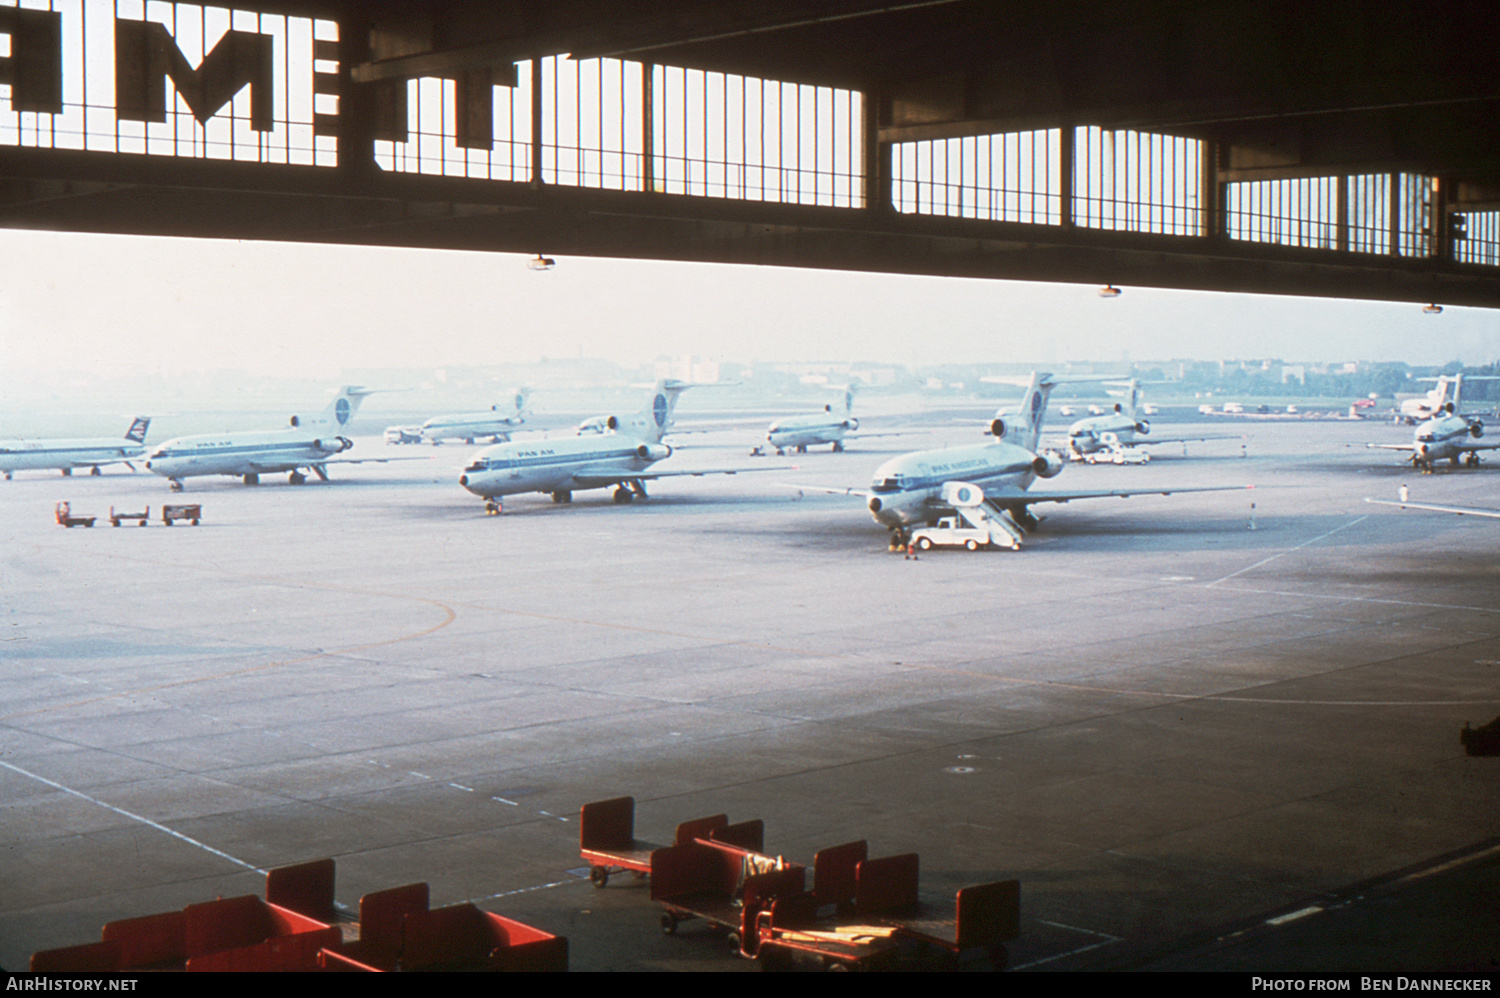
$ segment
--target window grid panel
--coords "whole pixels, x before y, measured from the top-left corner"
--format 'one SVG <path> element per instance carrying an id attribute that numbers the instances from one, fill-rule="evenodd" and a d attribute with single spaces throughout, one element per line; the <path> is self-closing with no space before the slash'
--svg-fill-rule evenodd
<path id="1" fill-rule="evenodd" d="M 895 144 L 892 156 L 892 200 L 897 212 L 1036 224 L 1061 224 L 1061 132 L 1055 129 L 950 139 L 928 140 Z"/>
<path id="2" fill-rule="evenodd" d="M 1104 130 L 1094 126 L 1075 129 L 1073 177 L 1074 222 L 1081 227 L 1187 236 L 1205 235 L 1200 179 L 1204 168 L 1204 143 L 1194 139 L 1125 130 Z"/>

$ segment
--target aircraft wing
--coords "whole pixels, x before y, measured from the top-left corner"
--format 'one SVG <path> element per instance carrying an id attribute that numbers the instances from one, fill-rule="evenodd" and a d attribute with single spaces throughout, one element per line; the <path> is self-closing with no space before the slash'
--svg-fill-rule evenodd
<path id="1" fill-rule="evenodd" d="M 871 490 L 867 488 L 836 486 L 810 485 L 798 483 L 778 483 L 783 487 L 796 490 L 800 492 L 815 492 L 827 494 L 856 496 L 867 499 L 873 494 Z"/>
<path id="2" fill-rule="evenodd" d="M 1230 485 L 1226 486 L 1168 487 L 1129 489 L 1089 490 L 1055 490 L 1045 491 L 1016 489 L 986 490 L 985 500 L 1003 508 L 1046 502 L 1065 503 L 1079 499 L 1114 497 L 1125 498 L 1142 495 L 1170 495 L 1179 493 L 1246 490 L 1253 489 L 1254 485 Z"/>
<path id="3" fill-rule="evenodd" d="M 737 468 L 677 469 L 658 471 L 630 472 L 607 468 L 595 469 L 582 469 L 572 475 L 572 481 L 578 489 L 598 488 L 630 481 L 646 481 L 674 477 L 700 477 L 718 474 L 730 475 L 771 470 L 788 470 L 781 466 L 754 466 Z"/>
<path id="4" fill-rule="evenodd" d="M 1195 442 L 1219 440 L 1244 440 L 1246 436 L 1239 434 L 1219 434 L 1215 435 L 1205 435 L 1171 438 L 1150 436 L 1140 437 L 1134 440 L 1133 444 L 1137 446 L 1159 444 Z"/>
<path id="5" fill-rule="evenodd" d="M 1404 502 L 1372 499 L 1367 497 L 1363 500 L 1368 503 L 1399 507 L 1403 509 L 1408 507 L 1421 510 L 1451 513 L 1457 515 L 1471 515 L 1492 518 L 1500 518 L 1500 510 L 1475 507 L 1456 506 L 1410 502 Z"/>
<path id="6" fill-rule="evenodd" d="M 1365 446 L 1372 449 L 1386 449 L 1400 451 L 1411 452 L 1415 449 L 1414 445 L 1409 443 L 1403 444 L 1381 444 L 1367 443 Z"/>

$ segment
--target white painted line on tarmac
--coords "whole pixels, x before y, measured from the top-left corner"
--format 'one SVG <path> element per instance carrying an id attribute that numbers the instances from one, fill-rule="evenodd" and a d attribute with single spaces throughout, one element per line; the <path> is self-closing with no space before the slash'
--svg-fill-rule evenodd
<path id="1" fill-rule="evenodd" d="M 1286 555 L 1290 554 L 1368 519 L 1368 515 L 1363 515 L 1351 521 L 1277 554 L 1271 556 L 1207 584 L 1213 586 L 1260 567 Z"/>
<path id="2" fill-rule="evenodd" d="M 268 871 L 254 865 L 142 816 L 128 811 L 36 774 L 4 761 L 0 759 L 0 766 L 132 820 L 138 822 L 235 864 L 257 873 L 264 874 Z"/>
<path id="3" fill-rule="evenodd" d="M 1285 924 L 1306 917 L 1323 912 L 1325 909 L 1321 906 L 1314 905 L 1289 913 L 1265 920 L 1265 924 L 1275 926 Z"/>
<path id="4" fill-rule="evenodd" d="M 1042 924 L 1094 936 L 1101 937 L 1101 941 L 1011 967 L 1012 970 L 1020 970 L 1041 965 L 1106 946 L 1120 941 L 1120 938 L 1104 933 L 1043 920 L 1037 920 Z"/>

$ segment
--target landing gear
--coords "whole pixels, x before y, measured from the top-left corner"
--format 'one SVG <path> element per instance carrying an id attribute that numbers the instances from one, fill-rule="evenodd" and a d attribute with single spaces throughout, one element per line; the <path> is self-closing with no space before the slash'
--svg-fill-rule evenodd
<path id="1" fill-rule="evenodd" d="M 250 486 L 259 485 L 259 478 L 258 474 L 252 473 L 248 473 L 243 476 L 243 481 L 245 485 Z"/>
<path id="2" fill-rule="evenodd" d="M 170 479 L 169 482 L 170 491 L 175 493 L 183 491 L 183 484 L 180 480 L 174 479 Z"/>
<path id="3" fill-rule="evenodd" d="M 1028 532 L 1033 532 L 1039 527 L 1040 521 L 1036 516 L 1030 513 L 1029 509 L 1025 507 L 1010 510 L 1012 519 L 1021 527 Z"/>
<path id="4" fill-rule="evenodd" d="M 1479 454 L 1475 452 L 1470 452 L 1465 459 L 1465 465 L 1471 468 L 1475 468 L 1479 466 L 1481 462 Z"/>
<path id="5" fill-rule="evenodd" d="M 92 466 L 90 474 L 96 477 L 101 475 L 101 469 L 97 466 Z"/>
<path id="6" fill-rule="evenodd" d="M 807 447 L 804 443 L 803 445 L 798 445 L 796 449 L 797 453 L 803 454 L 807 453 Z"/>
<path id="7" fill-rule="evenodd" d="M 552 501 L 557 504 L 564 504 L 572 502 L 572 495 L 571 491 L 564 490 L 554 491 L 551 495 Z"/>
<path id="8" fill-rule="evenodd" d="M 72 468 L 61 468 L 61 474 L 65 477 L 71 477 L 72 473 Z"/>
<path id="9" fill-rule="evenodd" d="M 303 485 L 306 481 L 306 477 L 298 471 L 293 470 L 289 475 L 289 483 L 293 485 Z"/>
<path id="10" fill-rule="evenodd" d="M 632 480 L 618 485 L 613 494 L 613 501 L 618 504 L 627 504 L 636 499 L 645 500 L 649 498 L 643 483 L 639 480 Z"/>
<path id="11" fill-rule="evenodd" d="M 503 512 L 503 504 L 498 500 L 491 499 L 485 501 L 485 515 L 498 516 Z"/>
<path id="12" fill-rule="evenodd" d="M 834 441 L 832 445 L 832 451 L 835 453 L 841 453 L 844 451 L 844 447 L 841 441 Z"/>

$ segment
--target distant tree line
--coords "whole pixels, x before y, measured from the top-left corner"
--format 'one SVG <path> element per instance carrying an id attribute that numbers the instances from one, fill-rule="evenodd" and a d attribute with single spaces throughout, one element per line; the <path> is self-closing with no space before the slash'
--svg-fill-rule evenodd
<path id="1" fill-rule="evenodd" d="M 1302 378 L 1283 379 L 1281 365 L 1272 365 L 1269 370 L 1249 369 L 1237 366 L 1224 368 L 1215 363 L 1194 364 L 1183 371 L 1180 379 L 1170 379 L 1161 368 L 1137 370 L 1136 375 L 1142 381 L 1168 382 L 1172 388 L 1183 392 L 1272 397 L 1305 397 L 1349 400 L 1368 397 L 1389 398 L 1399 394 L 1417 394 L 1430 390 L 1434 384 L 1419 379 L 1459 373 L 1472 376 L 1494 376 L 1500 368 L 1497 364 L 1467 367 L 1456 362 L 1437 368 L 1418 368 L 1402 363 L 1360 365 L 1355 371 L 1318 373 L 1308 369 Z M 1475 381 L 1464 385 L 1463 398 L 1475 401 L 1500 400 L 1500 382 Z"/>

